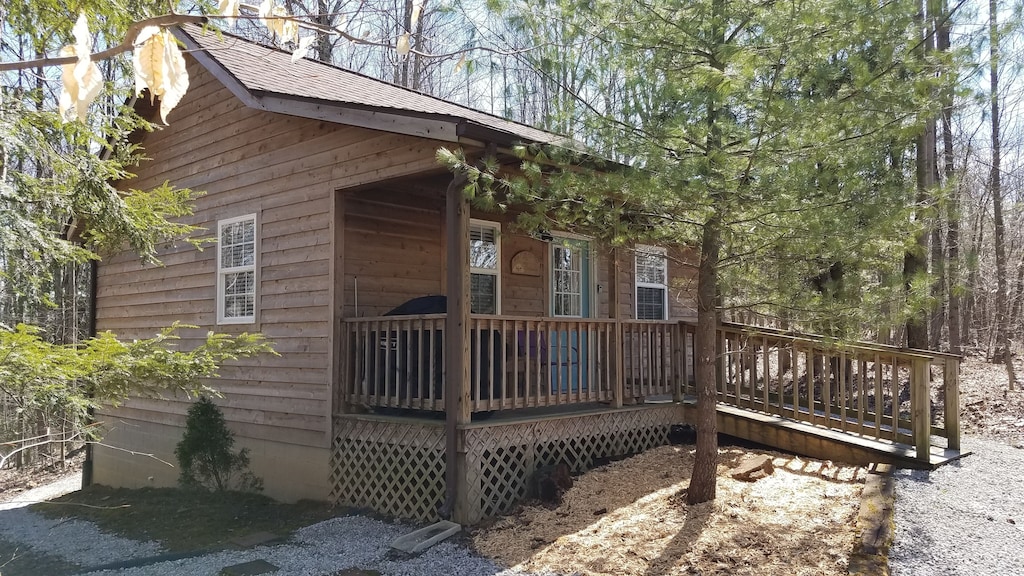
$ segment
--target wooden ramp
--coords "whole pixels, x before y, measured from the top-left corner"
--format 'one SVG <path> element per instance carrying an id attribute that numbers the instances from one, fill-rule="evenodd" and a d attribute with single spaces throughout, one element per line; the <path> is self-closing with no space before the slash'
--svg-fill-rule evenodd
<path id="1" fill-rule="evenodd" d="M 816 458 L 865 465 L 876 463 L 885 463 L 904 468 L 923 469 L 933 469 L 967 455 L 968 453 L 932 445 L 929 462 L 925 463 L 917 458 L 915 446 L 870 438 L 813 425 L 734 406 L 718 404 L 718 428 L 720 433 L 767 445 L 777 449 Z M 685 403 L 684 416 L 688 422 L 695 422 L 695 404 Z"/>

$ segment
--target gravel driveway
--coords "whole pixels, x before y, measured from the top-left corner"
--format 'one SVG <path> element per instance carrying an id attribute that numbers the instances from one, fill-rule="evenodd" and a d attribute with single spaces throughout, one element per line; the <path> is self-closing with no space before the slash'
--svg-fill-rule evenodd
<path id="1" fill-rule="evenodd" d="M 973 454 L 932 472 L 901 470 L 896 472 L 895 508 L 896 538 L 890 557 L 893 576 L 1024 576 L 1024 450 L 997 441 L 965 436 L 962 447 Z"/>
<path id="2" fill-rule="evenodd" d="M 443 543 L 416 557 L 401 557 L 390 552 L 390 541 L 416 528 L 408 524 L 384 522 L 359 516 L 335 518 L 298 530 L 288 542 L 242 550 L 228 550 L 185 558 L 167 559 L 157 543 L 130 540 L 100 532 L 92 523 L 75 520 L 52 520 L 26 509 L 29 503 L 55 497 L 78 488 L 81 476 L 72 476 L 54 484 L 19 495 L 18 501 L 0 504 L 0 571 L 6 576 L 61 576 L 74 574 L 139 576 L 216 575 L 225 567 L 257 560 L 264 560 L 279 568 L 275 575 L 327 576 L 349 568 L 371 569 L 388 576 L 509 576 L 523 573 L 503 570 L 490 561 L 475 555 L 467 547 L 453 543 Z M 98 567 L 133 561 L 143 565 L 106 570 L 94 570 Z"/>
<path id="3" fill-rule="evenodd" d="M 509 576 L 520 573 L 502 569 L 457 543 L 442 543 L 416 558 L 400 558 L 389 551 L 389 542 L 415 527 L 356 516 L 336 518 L 301 529 L 288 542 L 239 551 L 224 551 L 192 557 L 160 560 L 161 551 L 156 543 L 129 540 L 102 533 L 89 522 L 49 520 L 24 508 L 28 501 L 54 497 L 78 486 L 74 477 L 35 493 L 22 494 L 21 502 L 0 504 L 0 562 L 4 576 L 89 574 L 154 575 L 217 575 L 223 567 L 259 559 L 279 567 L 278 575 L 327 576 L 349 568 L 373 569 L 386 576 Z M 932 472 L 900 470 L 896 472 L 896 538 L 890 558 L 894 576 L 1024 576 L 1024 450 L 996 441 L 967 436 L 962 444 L 974 454 Z M 88 571 L 105 564 L 135 560 L 144 565 L 101 571 Z"/>

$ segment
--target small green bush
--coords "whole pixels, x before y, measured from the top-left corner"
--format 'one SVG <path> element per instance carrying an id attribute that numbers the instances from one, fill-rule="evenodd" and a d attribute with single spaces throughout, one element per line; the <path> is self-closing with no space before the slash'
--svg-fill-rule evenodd
<path id="1" fill-rule="evenodd" d="M 180 467 L 179 484 L 186 487 L 218 491 L 232 490 L 259 492 L 263 489 L 263 480 L 248 470 L 249 464 L 248 449 L 244 448 L 237 452 L 233 452 L 234 436 L 227 426 L 222 411 L 204 395 L 189 409 L 183 438 L 176 446 L 175 453 Z"/>

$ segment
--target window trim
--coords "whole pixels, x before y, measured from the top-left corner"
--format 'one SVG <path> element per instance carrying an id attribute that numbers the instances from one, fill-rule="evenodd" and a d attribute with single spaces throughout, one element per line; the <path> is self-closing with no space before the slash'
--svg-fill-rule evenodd
<path id="1" fill-rule="evenodd" d="M 663 318 L 650 320 L 668 320 L 670 316 L 668 297 L 669 289 L 669 264 L 667 256 L 667 249 L 663 247 L 644 245 L 636 245 L 634 249 L 634 292 L 633 296 L 634 304 L 634 319 L 640 319 L 638 288 L 662 289 L 662 294 Z M 661 256 L 661 260 L 664 266 L 664 273 L 665 283 L 660 283 L 644 282 L 640 281 L 639 264 L 641 259 L 637 257 L 640 253 Z"/>
<path id="2" fill-rule="evenodd" d="M 260 232 L 258 219 L 256 212 L 245 215 L 219 220 L 217 222 L 216 293 L 217 302 L 216 304 L 217 324 L 222 325 L 245 324 L 255 324 L 258 311 L 258 304 L 259 269 L 258 262 L 260 250 L 259 246 Z M 224 228 L 229 225 L 252 220 L 254 233 L 253 242 L 253 263 L 249 265 L 225 268 L 223 264 L 223 253 L 221 244 L 223 237 Z M 253 312 L 251 316 L 233 317 L 225 317 L 225 293 L 226 287 L 225 278 L 227 274 L 238 273 L 248 271 L 253 271 Z"/>
<path id="3" fill-rule="evenodd" d="M 494 269 L 473 267 L 470 260 L 469 274 L 471 279 L 473 274 L 496 276 L 495 301 L 495 310 L 494 315 L 500 315 L 502 306 L 502 269 L 501 246 L 501 222 L 471 218 L 470 221 L 470 232 L 474 226 L 485 228 L 490 228 L 494 230 L 495 239 L 494 243 L 496 248 L 496 266 Z M 471 238 L 467 238 L 467 247 L 472 243 Z M 468 295 L 472 301 L 472 293 Z"/>

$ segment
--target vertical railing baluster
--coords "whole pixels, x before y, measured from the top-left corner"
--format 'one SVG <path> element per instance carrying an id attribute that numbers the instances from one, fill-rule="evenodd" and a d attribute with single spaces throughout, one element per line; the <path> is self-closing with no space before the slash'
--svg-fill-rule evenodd
<path id="1" fill-rule="evenodd" d="M 884 394 L 882 386 L 883 372 L 883 367 L 881 361 L 881 355 L 877 353 L 874 356 L 874 381 L 875 393 L 874 398 L 875 420 L 875 438 L 880 440 L 882 431 L 882 418 L 885 408 L 885 403 Z"/>
<path id="2" fill-rule="evenodd" d="M 395 322 L 398 326 L 398 344 L 399 348 L 396 356 L 399 360 L 398 363 L 399 367 L 397 371 L 398 375 L 398 386 L 396 387 L 398 394 L 398 405 L 402 407 L 410 407 L 411 398 L 412 394 L 410 389 L 412 384 L 410 376 L 412 349 L 412 343 L 411 322 L 403 319 Z"/>
<path id="3" fill-rule="evenodd" d="M 821 378 L 822 394 L 822 402 L 824 410 L 825 422 L 825 426 L 833 429 L 832 414 L 832 355 L 822 351 L 821 357 L 822 359 L 822 373 Z"/>
<path id="4" fill-rule="evenodd" d="M 767 413 L 771 413 L 770 406 L 770 402 L 769 391 L 771 378 L 770 369 L 770 351 L 768 338 L 765 335 L 762 339 L 761 351 L 762 349 L 762 373 L 763 387 L 762 391 L 763 403 L 763 411 Z"/>
<path id="5" fill-rule="evenodd" d="M 863 436 L 865 433 L 864 429 L 865 425 L 866 412 L 865 408 L 866 394 L 866 377 L 867 363 L 863 358 L 862 354 L 858 354 L 856 358 L 857 370 L 857 409 L 858 433 Z"/>
<path id="6" fill-rule="evenodd" d="M 848 427 L 847 418 L 847 413 L 848 401 L 846 381 L 847 376 L 846 363 L 846 354 L 842 350 L 839 355 L 839 360 L 838 379 L 839 383 L 838 388 L 839 398 L 841 403 L 839 407 L 840 411 L 841 427 L 842 432 L 846 432 Z"/>
<path id="7" fill-rule="evenodd" d="M 482 389 L 483 364 L 481 363 L 482 353 L 481 349 L 484 343 L 483 333 L 481 330 L 479 320 L 470 318 L 470 348 L 471 352 L 469 361 L 471 362 L 470 377 L 470 401 L 472 406 L 471 410 L 476 410 L 480 404 L 483 398 Z"/>
<path id="8" fill-rule="evenodd" d="M 381 322 L 376 321 L 372 324 L 375 341 L 372 343 L 373 353 L 373 364 L 377 377 L 374 383 L 376 402 L 382 402 L 374 405 L 386 405 L 388 394 L 389 379 L 387 355 L 386 352 L 390 345 L 390 337 L 381 331 Z M 385 349 L 384 358 L 380 357 L 382 353 L 381 351 L 382 345 Z"/>

